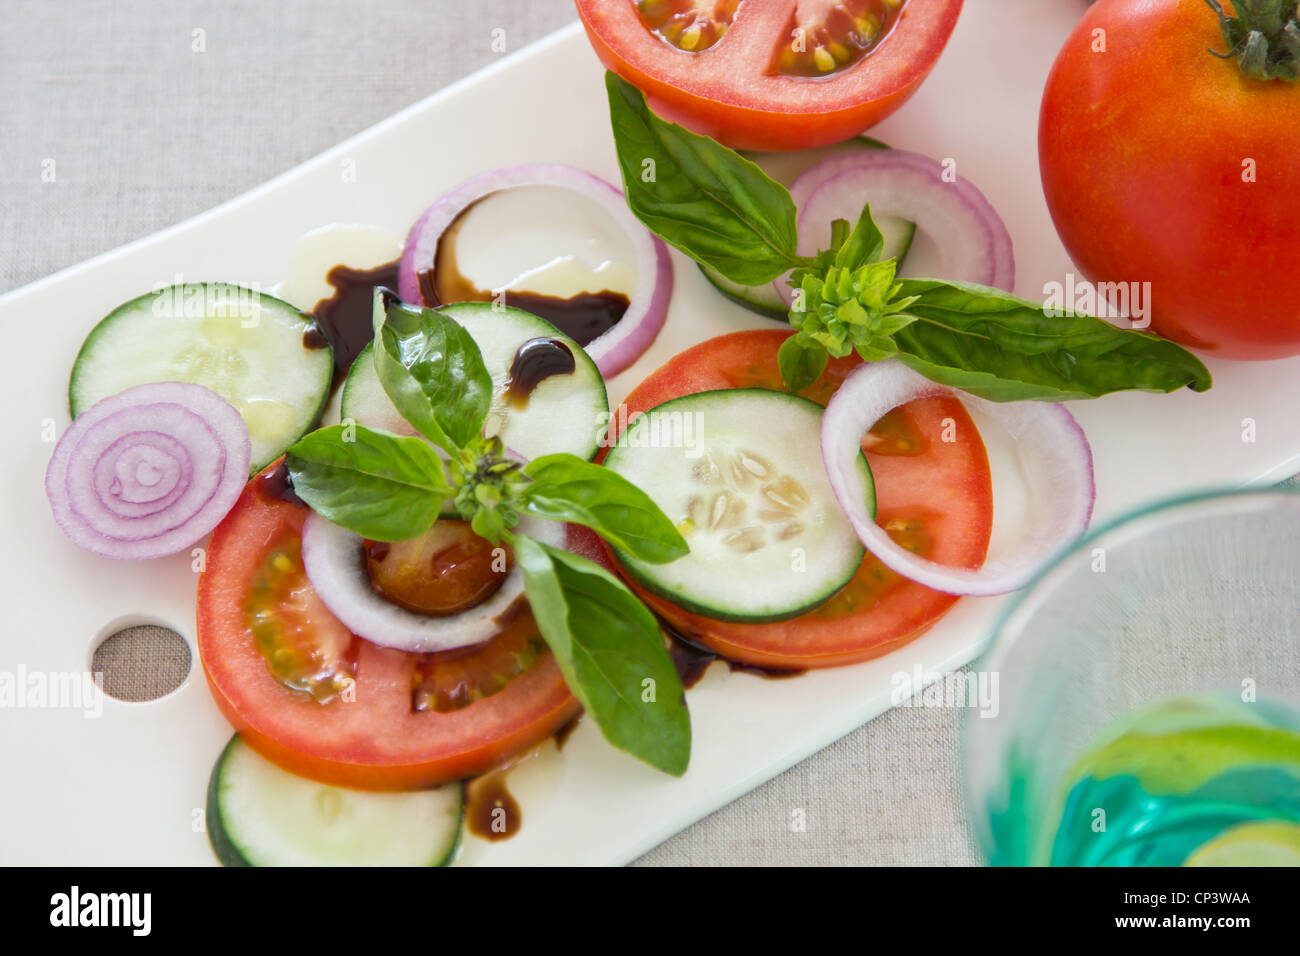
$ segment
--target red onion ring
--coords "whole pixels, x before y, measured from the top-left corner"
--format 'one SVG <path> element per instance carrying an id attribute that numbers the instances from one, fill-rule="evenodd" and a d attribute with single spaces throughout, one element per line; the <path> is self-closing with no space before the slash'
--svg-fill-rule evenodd
<path id="1" fill-rule="evenodd" d="M 143 560 L 179 552 L 206 536 L 233 506 L 247 479 L 252 446 L 242 415 L 216 393 L 196 384 L 165 382 L 137 386 L 103 400 L 78 416 L 57 444 L 46 471 L 46 490 L 55 520 L 70 540 L 88 551 L 116 559 Z"/>
<path id="2" fill-rule="evenodd" d="M 527 186 L 551 186 L 570 190 L 597 202 L 621 228 L 633 244 L 638 285 L 622 318 L 609 330 L 584 346 L 603 376 L 610 377 L 631 365 L 653 342 L 665 322 L 673 285 L 672 263 L 666 245 L 637 220 L 627 206 L 622 192 L 601 178 L 578 168 L 557 164 L 527 164 L 484 173 L 467 180 L 439 198 L 415 223 L 407 238 L 399 265 L 399 295 L 407 302 L 423 302 L 418 273 L 434 265 L 440 236 L 464 210 L 483 197 L 508 188 Z"/>
<path id="3" fill-rule="evenodd" d="M 414 613 L 387 600 L 371 589 L 360 536 L 313 512 L 305 520 L 302 537 L 302 558 L 309 582 L 331 613 L 354 634 L 378 645 L 416 653 L 435 652 L 482 643 L 501 632 L 499 619 L 524 592 L 523 572 L 516 563 L 495 593 L 486 601 L 455 616 L 439 617 Z M 565 525 L 527 516 L 519 522 L 518 531 L 559 549 L 565 546 Z"/>
<path id="4" fill-rule="evenodd" d="M 1013 244 L 1004 222 L 980 190 L 963 177 L 950 182 L 944 180 L 945 166 L 914 151 L 883 150 L 858 150 L 833 156 L 805 170 L 789 189 L 798 210 L 799 255 L 813 255 L 829 244 L 832 220 L 843 218 L 854 224 L 865 202 L 870 201 L 874 217 L 893 216 L 911 221 L 937 244 L 944 264 L 943 275 L 934 278 L 969 282 L 1014 291 L 1015 267 Z M 773 284 L 788 306 L 793 300 L 793 291 L 783 276 Z"/>
<path id="5" fill-rule="evenodd" d="M 893 571 L 933 589 L 958 595 L 989 595 L 1005 593 L 1023 587 L 1047 559 L 1086 530 L 1096 501 L 1091 449 L 1082 429 L 1064 405 L 1039 402 L 994 403 L 936 384 L 894 359 L 861 365 L 848 376 L 828 404 L 821 426 L 822 450 L 832 489 L 866 548 Z M 917 398 L 940 394 L 958 396 L 968 407 L 999 422 L 1016 441 L 1025 472 L 1037 475 L 1036 489 L 1051 503 L 1046 510 L 1039 508 L 1025 540 L 1012 557 L 987 560 L 977 571 L 943 566 L 900 547 L 877 525 L 865 505 L 866 491 L 856 464 L 864 434 L 889 411 Z"/>

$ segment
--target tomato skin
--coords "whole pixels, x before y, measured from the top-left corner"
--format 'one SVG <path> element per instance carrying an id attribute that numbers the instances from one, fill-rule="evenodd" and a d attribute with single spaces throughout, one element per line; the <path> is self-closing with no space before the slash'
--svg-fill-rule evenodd
<path id="1" fill-rule="evenodd" d="M 786 621 L 755 624 L 720 621 L 691 613 L 627 581 L 638 597 L 687 638 L 735 661 L 771 668 L 807 669 L 840 666 L 879 657 L 919 637 L 953 606 L 959 598 L 898 578 L 868 554 L 854 579 L 885 576 L 887 584 L 872 596 L 873 603 L 850 613 L 825 613 L 840 597 L 815 610 Z M 944 464 L 919 468 L 909 456 L 866 453 L 876 480 L 879 523 L 924 512 L 935 541 L 932 559 L 955 567 L 978 568 L 984 561 L 992 529 L 992 483 L 983 442 L 961 403 L 951 396 L 922 399 L 902 407 L 915 417 L 922 434 L 939 434 L 946 419 L 953 419 L 953 442 L 931 443 L 928 461 Z M 627 418 L 678 396 L 705 390 L 751 386 L 776 387 L 780 380 L 776 360 L 779 347 L 792 331 L 773 329 L 733 333 L 703 342 L 677 355 L 638 386 L 626 400 Z M 823 376 L 801 395 L 825 403 L 859 361 L 855 356 L 831 360 Z M 942 502 L 959 502 L 954 514 L 941 514 L 933 505 Z"/>
<path id="2" fill-rule="evenodd" d="M 604 65 L 643 91 L 656 114 L 736 149 L 774 151 L 813 148 L 849 139 L 888 117 L 910 97 L 933 68 L 955 25 L 964 0 L 908 0 L 890 34 L 857 64 L 829 78 L 811 79 L 776 75 L 769 72 L 767 58 L 785 41 L 796 4 L 793 0 L 747 0 L 727 36 L 709 49 L 695 54 L 672 49 L 646 29 L 637 16 L 634 0 L 576 0 L 577 9 L 597 56 Z"/>
<path id="3" fill-rule="evenodd" d="M 249 583 L 263 554 L 286 535 L 299 534 L 308 509 L 299 503 L 263 495 L 255 478 L 212 536 L 197 595 L 197 644 L 206 679 L 220 711 L 247 743 L 264 756 L 289 771 L 330 784 L 370 790 L 404 790 L 424 788 L 475 775 L 545 739 L 576 714 L 579 708 L 550 653 L 497 693 L 452 712 L 411 712 L 412 679 L 416 656 L 359 641 L 355 701 L 337 700 L 322 706 L 308 695 L 288 689 L 272 677 L 245 624 L 244 609 Z"/>
<path id="4" fill-rule="evenodd" d="M 1054 223 L 1076 267 L 1095 282 L 1150 282 L 1151 330 L 1190 347 L 1232 359 L 1271 359 L 1300 354 L 1300 218 L 1295 215 L 1294 197 L 1300 186 L 1300 83 L 1260 82 L 1244 77 L 1235 61 L 1218 59 L 1206 51 L 1225 47 L 1213 12 L 1200 0 L 1101 0 L 1090 8 L 1065 44 L 1048 78 L 1040 114 L 1039 145 L 1043 186 Z M 1105 53 L 1092 52 L 1096 30 L 1105 31 Z M 1247 159 L 1254 160 L 1256 182 L 1243 181 Z"/>

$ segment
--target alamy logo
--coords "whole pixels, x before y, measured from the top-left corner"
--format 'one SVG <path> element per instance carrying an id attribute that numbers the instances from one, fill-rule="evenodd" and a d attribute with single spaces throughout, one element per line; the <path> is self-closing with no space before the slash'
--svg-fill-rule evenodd
<path id="1" fill-rule="evenodd" d="M 891 677 L 890 705 L 902 707 L 967 708 L 977 710 L 982 718 L 996 717 L 999 711 L 999 674 L 995 671 L 969 671 L 944 674 L 924 669 L 917 663 L 911 673 L 904 671 L 895 672 Z"/>
<path id="2" fill-rule="evenodd" d="M 57 893 L 51 897 L 50 924 L 55 927 L 130 927 L 134 936 L 149 936 L 151 929 L 151 893 L 81 893 L 78 886 L 73 885 L 68 893 Z"/>
<path id="3" fill-rule="evenodd" d="M 260 313 L 260 290 L 254 286 L 238 286 L 215 283 L 188 282 L 178 273 L 173 284 L 157 282 L 151 290 L 153 296 L 152 309 L 154 315 L 160 318 L 238 318 L 243 328 L 257 327 Z"/>
<path id="4" fill-rule="evenodd" d="M 0 709 L 81 709 L 86 717 L 97 718 L 102 715 L 104 697 L 102 673 L 76 672 L 49 672 L 37 670 L 29 671 L 22 663 L 14 671 L 0 670 Z"/>
<path id="5" fill-rule="evenodd" d="M 598 424 L 606 430 L 600 441 L 601 447 L 642 447 L 684 449 L 685 458 L 696 459 L 702 455 L 703 420 L 701 413 L 672 410 L 630 413 L 625 404 L 621 404 L 611 413 L 599 413 Z M 613 439 L 609 437 L 611 433 L 619 436 Z"/>
<path id="6" fill-rule="evenodd" d="M 1132 329 L 1147 329 L 1151 323 L 1151 282 L 1108 282 L 1096 283 L 1078 279 L 1070 272 L 1063 283 L 1054 281 L 1046 283 L 1043 288 L 1045 315 L 1053 318 L 1083 316 L 1093 316 L 1103 319 L 1127 319 Z"/>

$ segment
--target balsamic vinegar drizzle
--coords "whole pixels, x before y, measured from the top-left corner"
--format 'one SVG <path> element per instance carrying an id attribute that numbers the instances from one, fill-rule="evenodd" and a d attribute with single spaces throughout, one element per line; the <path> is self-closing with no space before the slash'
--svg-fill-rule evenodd
<path id="1" fill-rule="evenodd" d="M 570 348 L 562 341 L 548 337 L 538 337 L 526 341 L 520 345 L 512 361 L 507 380 L 505 395 L 507 402 L 517 409 L 525 408 L 531 395 L 541 382 L 552 376 L 573 374 L 576 369 L 576 360 Z"/>
<path id="2" fill-rule="evenodd" d="M 523 816 L 518 804 L 505 785 L 508 768 L 493 771 L 466 782 L 466 798 L 465 819 L 467 827 L 474 836 L 493 842 L 508 839 L 518 833 L 522 825 Z"/>
<path id="3" fill-rule="evenodd" d="M 258 482 L 257 491 L 266 500 L 284 500 L 296 505 L 307 507 L 296 493 L 286 463 L 282 460 L 275 468 L 253 479 Z"/>
<path id="4" fill-rule="evenodd" d="M 701 646 L 660 617 L 660 627 L 669 640 L 669 653 L 685 690 L 692 688 L 702 679 L 708 668 L 714 661 L 724 661 L 732 672 L 747 673 L 767 679 L 786 679 L 807 673 L 807 669 L 771 667 L 750 664 L 728 659 L 717 653 Z"/>
<path id="5" fill-rule="evenodd" d="M 631 302 L 625 294 L 606 290 L 596 293 L 583 292 L 567 298 L 507 290 L 503 293 L 504 305 L 522 309 L 543 318 L 583 347 L 618 324 Z M 492 292 L 478 289 L 462 277 L 460 282 L 438 282 L 434 268 L 420 272 L 418 276 L 423 304 L 432 307 L 448 302 L 467 301 L 495 302 L 496 297 Z M 443 271 L 456 268 L 443 264 Z"/>
<path id="6" fill-rule="evenodd" d="M 585 346 L 615 326 L 622 318 L 631 302 L 626 294 L 605 290 L 596 293 L 582 292 L 570 297 L 551 296 L 525 291 L 505 290 L 502 297 L 505 305 L 522 309 L 546 320 L 580 345 Z M 480 289 L 460 271 L 454 247 L 454 241 L 464 217 L 474 208 L 472 204 L 452 222 L 440 237 L 433 266 L 417 273 L 423 304 L 431 307 L 447 303 L 469 301 L 491 302 L 498 298 L 492 291 Z"/>
<path id="7" fill-rule="evenodd" d="M 584 716 L 583 711 L 578 711 L 580 712 L 559 728 L 553 736 L 556 744 L 557 750 L 562 750 L 565 744 L 576 729 Z"/>
<path id="8" fill-rule="evenodd" d="M 394 261 L 369 269 L 355 269 L 344 264 L 334 265 L 325 277 L 334 290 L 331 296 L 318 302 L 313 309 L 315 321 L 303 335 L 304 346 L 309 348 L 332 347 L 335 365 L 334 386 L 338 385 L 346 375 L 356 357 L 373 338 L 373 294 L 376 287 L 397 288 L 399 261 Z"/>
<path id="9" fill-rule="evenodd" d="M 312 308 L 313 323 L 303 332 L 303 345 L 308 348 L 332 347 L 335 367 L 332 387 L 341 384 L 357 356 L 373 338 L 373 295 L 375 288 L 392 289 L 398 286 L 399 263 L 398 259 L 369 269 L 357 269 L 340 262 L 328 270 L 326 280 L 335 291 Z M 561 297 L 523 291 L 506 291 L 501 295 L 505 305 L 522 309 L 543 318 L 583 347 L 618 324 L 630 304 L 628 296 L 622 293 L 604 290 Z M 497 301 L 497 294 L 479 288 L 460 272 L 454 250 L 454 239 L 470 207 L 460 214 L 440 238 L 433 266 L 417 274 L 422 304 L 431 307 L 462 301 Z M 547 376 L 574 372 L 573 356 L 561 342 L 539 338 L 522 346 L 511 369 L 511 382 L 522 383 L 507 392 L 507 398 L 519 408 L 526 404 L 529 393 Z M 551 348 L 535 347 L 533 342 L 550 342 Z"/>
<path id="10" fill-rule="evenodd" d="M 508 775 L 521 761 L 517 758 L 503 765 L 465 781 L 465 819 L 467 828 L 474 836 L 493 842 L 509 839 L 518 833 L 522 826 L 523 814 L 518 802 L 508 789 Z M 557 751 L 562 750 L 567 740 L 583 719 L 585 713 L 580 711 L 554 732 L 553 737 Z"/>
<path id="11" fill-rule="evenodd" d="M 567 298 L 548 296 L 527 292 L 505 292 L 505 304 L 525 310 L 544 319 L 584 347 L 615 326 L 625 313 L 630 303 L 627 295 L 607 290 L 596 293 L 583 292 Z"/>

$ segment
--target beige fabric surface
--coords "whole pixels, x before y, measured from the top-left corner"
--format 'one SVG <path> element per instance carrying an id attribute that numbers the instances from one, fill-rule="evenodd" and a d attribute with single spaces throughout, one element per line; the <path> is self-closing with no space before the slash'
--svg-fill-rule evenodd
<path id="1" fill-rule="evenodd" d="M 208 209 L 247 190 L 497 57 L 490 48 L 492 29 L 503 27 L 512 51 L 573 20 L 572 0 L 327 0 L 266 3 L 262 0 L 67 2 L 4 0 L 0 34 L 0 293 Z M 958 804 L 954 710 L 917 708 L 892 711 L 665 843 L 641 859 L 644 864 L 969 864 L 976 859 Z M 807 819 L 805 832 L 790 831 L 796 809 Z M 55 182 L 42 182 L 45 161 L 54 160 Z M 194 55 L 195 30 L 201 30 L 206 52 Z"/>
<path id="2" fill-rule="evenodd" d="M 119 700 L 135 702 L 155 700 L 178 688 L 190 672 L 192 655 L 185 639 L 174 630 L 156 625 L 139 625 L 126 628 L 109 636 L 98 645 L 92 657 L 91 674 L 102 678 L 102 690 L 109 696 Z"/>

